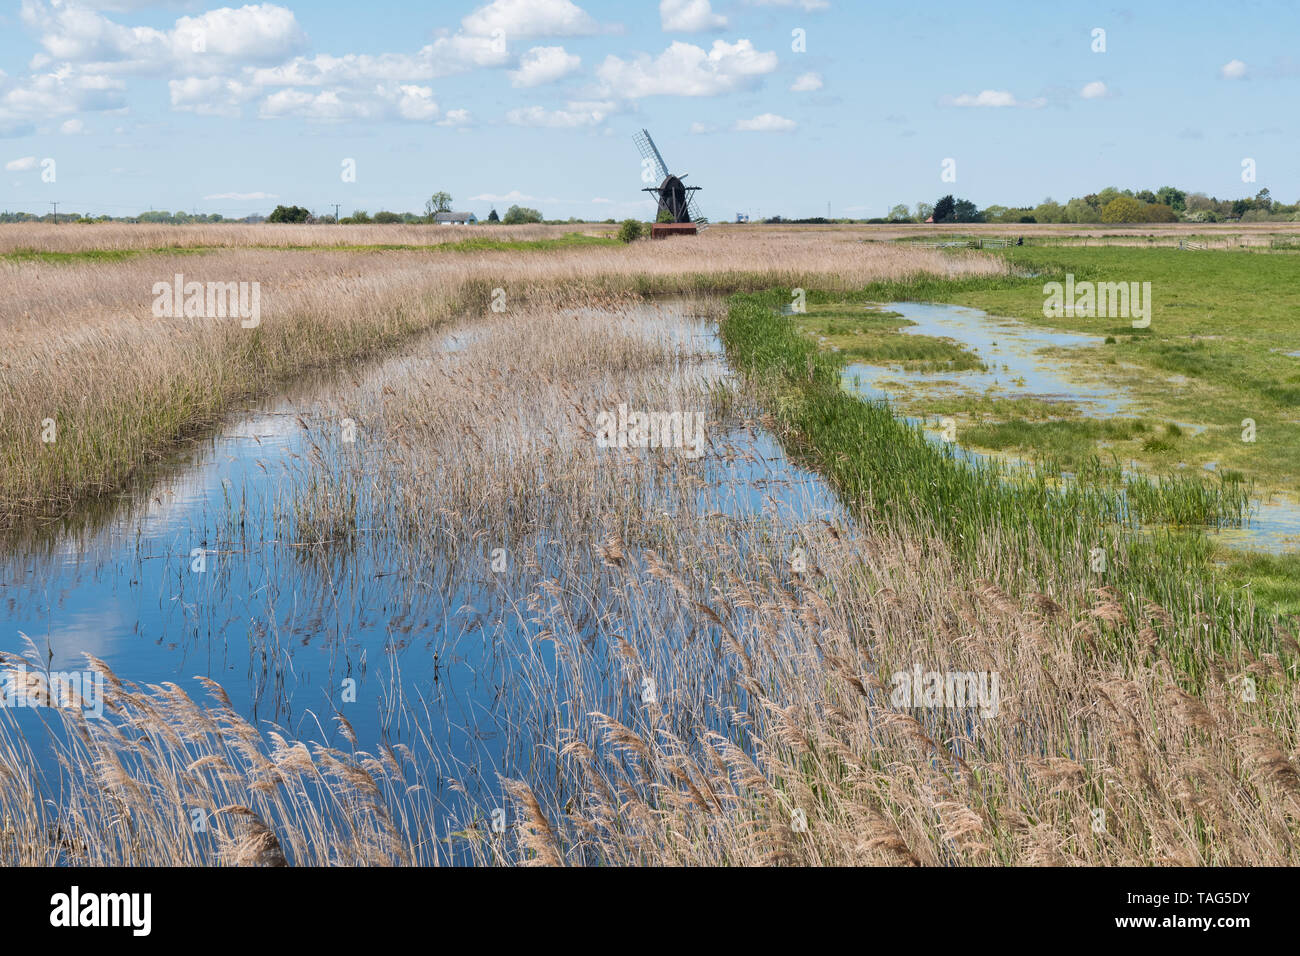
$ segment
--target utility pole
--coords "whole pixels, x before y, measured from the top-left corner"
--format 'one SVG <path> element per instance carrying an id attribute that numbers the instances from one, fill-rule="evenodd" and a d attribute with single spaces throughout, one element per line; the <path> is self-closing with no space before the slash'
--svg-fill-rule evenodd
<path id="1" fill-rule="evenodd" d="M 58 224 L 57 212 L 57 208 L 58 202 L 52 200 L 50 204 L 53 206 L 53 212 L 54 220 L 55 224 Z"/>
<path id="2" fill-rule="evenodd" d="M 340 203 L 334 203 L 335 213 L 335 224 L 339 224 L 339 213 Z"/>

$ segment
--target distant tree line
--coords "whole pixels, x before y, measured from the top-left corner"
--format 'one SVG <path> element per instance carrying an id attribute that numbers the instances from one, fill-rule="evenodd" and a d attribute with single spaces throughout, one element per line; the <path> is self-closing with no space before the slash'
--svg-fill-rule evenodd
<path id="1" fill-rule="evenodd" d="M 949 195 L 943 196 L 933 204 L 920 202 L 912 210 L 902 203 L 893 207 L 886 218 L 868 221 L 873 222 L 998 223 L 1053 223 L 1076 224 L 1204 222 L 1238 221 L 1245 222 L 1267 222 L 1300 221 L 1300 200 L 1288 205 L 1272 199 L 1268 189 L 1261 189 L 1254 197 L 1222 200 L 1199 192 L 1189 193 L 1171 186 L 1155 190 L 1120 190 L 1114 186 L 1061 204 L 1049 197 L 1034 207 L 1009 207 L 995 204 L 980 210 L 970 201 Z"/>

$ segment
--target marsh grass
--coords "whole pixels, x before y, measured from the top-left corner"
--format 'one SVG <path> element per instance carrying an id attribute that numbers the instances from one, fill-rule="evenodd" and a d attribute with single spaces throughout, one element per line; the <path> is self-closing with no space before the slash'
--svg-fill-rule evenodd
<path id="1" fill-rule="evenodd" d="M 0 278 L 10 292 L 0 304 L 0 529 L 66 514 L 93 497 L 113 494 L 162 459 L 178 444 L 209 429 L 242 400 L 274 392 L 311 370 L 383 352 L 458 315 L 487 313 L 502 300 L 508 309 L 621 302 L 643 296 L 728 292 L 810 277 L 842 289 L 882 276 L 932 272 L 937 275 L 984 274 L 1005 269 L 997 260 L 880 247 L 869 251 L 812 234 L 791 245 L 761 237 L 712 239 L 710 234 L 673 243 L 591 244 L 597 240 L 568 241 L 550 232 L 489 233 L 496 241 L 552 243 L 543 254 L 523 256 L 460 236 L 470 254 L 433 257 L 405 251 L 382 252 L 230 249 L 177 259 L 161 256 L 49 266 L 37 261 L 0 262 Z M 157 319 L 151 313 L 153 283 L 178 273 L 192 281 L 259 281 L 264 302 L 261 326 L 245 330 L 237 320 Z M 56 422 L 57 441 L 42 441 L 45 421 Z M 207 233 L 176 233 L 190 241 Z"/>
<path id="2" fill-rule="evenodd" d="M 457 350 L 413 356 L 386 381 L 363 382 L 303 422 L 318 449 L 295 480 L 300 490 L 328 480 L 341 413 L 367 423 L 352 464 L 363 470 L 358 522 L 395 572 L 459 602 L 467 586 L 480 596 L 458 643 L 475 640 L 491 652 L 487 671 L 504 692 L 471 716 L 480 753 L 450 759 L 437 713 L 417 697 L 385 692 L 389 741 L 362 751 L 345 719 L 323 720 L 316 742 L 247 723 L 211 684 L 204 704 L 172 685 L 140 690 L 110 675 L 109 718 L 96 723 L 59 709 L 46 711 L 61 758 L 57 780 L 34 780 L 29 744 L 0 712 L 4 861 L 12 863 L 756 865 L 1270 865 L 1295 863 L 1299 798 L 1295 637 L 1281 628 L 1269 633 L 1197 581 L 1160 603 L 1144 574 L 1174 553 L 1187 560 L 1198 541 L 1140 539 L 1115 552 L 1118 574 L 1097 582 L 1061 555 L 1097 538 L 1068 515 L 1099 513 L 1078 499 L 1050 518 L 1055 497 L 1022 498 L 1017 521 L 1001 519 L 1001 492 L 872 405 L 833 406 L 834 382 L 786 325 L 771 325 L 771 296 L 735 298 L 721 334 L 747 379 L 734 380 L 682 312 L 722 317 L 709 303 L 662 313 L 541 310 L 474 323 Z M 620 400 L 639 407 L 704 407 L 709 451 L 694 461 L 668 451 L 598 448 L 592 419 Z M 966 710 L 898 708 L 889 695 L 892 671 L 993 671 L 1002 677 L 1000 717 L 986 720 Z M 771 444 L 766 428 L 826 470 L 854 515 Z M 818 419 L 836 413 L 824 427 L 856 438 L 820 459 Z M 503 572 L 488 565 L 495 545 L 510 556 Z M 1240 692 L 1247 676 L 1259 687 L 1254 703 Z M 194 832 L 194 808 L 209 828 Z"/>
<path id="3" fill-rule="evenodd" d="M 1202 561 L 1191 576 L 1179 549 L 1131 549 L 1131 517 L 1203 523 L 1239 522 L 1250 506 L 1247 491 L 1237 482 L 1216 484 L 1190 478 L 1132 479 L 1122 496 L 1112 489 L 1072 481 L 1061 486 L 1039 469 L 1010 475 L 997 461 L 964 462 L 951 447 L 929 442 L 919 428 L 897 421 L 887 404 L 863 402 L 842 389 L 838 364 L 797 333 L 773 306 L 785 298 L 781 293 L 735 297 L 722 335 L 735 366 L 769 382 L 764 392 L 792 448 L 806 455 L 829 477 L 844 499 L 873 515 L 887 509 L 911 523 L 935 523 L 960 557 L 970 554 L 997 529 L 1027 561 L 1048 556 L 1082 580 L 1092 579 L 1130 596 L 1140 594 L 1188 619 L 1201 612 L 1203 600 L 1216 604 L 1217 639 L 1225 642 L 1236 627 L 1258 628 L 1263 642 L 1273 639 L 1253 608 L 1237 602 L 1231 592 L 1215 587 L 1213 568 Z M 1096 548 L 1109 556 L 1109 570 L 1100 577 L 1091 572 L 1088 557 Z M 1188 677 L 1204 678 L 1204 664 L 1189 650 L 1184 656 Z"/>

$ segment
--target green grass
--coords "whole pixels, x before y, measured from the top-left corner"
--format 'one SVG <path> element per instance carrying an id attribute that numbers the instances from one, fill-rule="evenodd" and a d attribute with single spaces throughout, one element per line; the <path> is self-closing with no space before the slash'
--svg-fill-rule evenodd
<path id="1" fill-rule="evenodd" d="M 985 366 L 973 352 L 949 340 L 929 336 L 900 334 L 900 330 L 914 324 L 897 313 L 860 306 L 854 307 L 814 304 L 803 314 L 795 314 L 795 324 L 800 332 L 818 342 L 823 348 L 832 349 L 842 360 L 884 365 L 899 365 L 911 371 L 947 371 L 984 370 Z"/>
<path id="2" fill-rule="evenodd" d="M 1060 468 L 1073 472 L 1079 471 L 1088 459 L 1095 456 L 1094 448 L 1098 442 L 1125 442 L 1152 437 L 1152 425 L 1144 419 L 1081 418 L 1034 421 L 1017 418 L 999 422 L 967 425 L 960 429 L 960 442 L 971 447 L 1015 454 L 1020 457 L 1049 458 L 1058 463 Z"/>
<path id="3" fill-rule="evenodd" d="M 1246 251 L 1186 252 L 1168 248 L 1036 246 L 999 250 L 1019 275 L 951 280 L 933 277 L 874 284 L 851 296 L 838 296 L 840 309 L 891 301 L 950 302 L 1020 319 L 1029 324 L 1112 338 L 1113 342 L 1093 348 L 1051 350 L 1048 357 L 1084 381 L 1109 383 L 1129 398 L 1130 414 L 1153 423 L 1187 422 L 1204 428 L 1194 436 L 1142 435 L 1117 450 L 1157 473 L 1183 465 L 1198 470 L 1209 462 L 1244 473 L 1262 488 L 1300 493 L 1300 359 L 1284 353 L 1300 350 L 1300 264 L 1294 256 Z M 1063 280 L 1067 272 L 1079 280 L 1151 282 L 1153 313 L 1150 328 L 1136 329 L 1124 318 L 1043 317 L 1044 283 Z M 1020 432 L 1016 452 L 1032 453 L 1034 432 L 1017 427 L 1013 419 L 1082 419 L 1079 408 L 1063 403 L 1054 414 L 1040 408 L 1017 410 L 994 399 L 973 397 L 957 399 L 913 385 L 899 393 L 904 407 L 934 413 L 937 405 L 975 425 L 984 416 L 1008 425 L 978 432 L 996 452 Z M 1077 461 L 1111 448 L 1115 438 L 1086 424 L 1072 429 L 1042 428 L 1036 434 L 1046 442 L 1041 452 Z M 1256 441 L 1242 441 L 1248 418 L 1256 424 Z M 963 428 L 963 440 L 974 441 L 967 427 Z"/>
<path id="4" fill-rule="evenodd" d="M 226 247 L 188 246 L 190 247 L 162 247 L 135 249 L 85 250 L 69 252 L 60 252 L 29 249 L 20 249 L 12 252 L 0 254 L 0 261 L 24 262 L 33 261 L 48 264 L 67 264 L 91 262 L 115 263 L 137 258 L 158 255 L 202 254 Z"/>
<path id="5" fill-rule="evenodd" d="M 1248 590 L 1261 606 L 1269 606 L 1284 614 L 1300 616 L 1300 590 L 1296 587 L 1300 578 L 1300 554 L 1293 553 L 1279 554 L 1226 552 L 1220 555 L 1224 576 L 1228 586 L 1243 592 Z"/>
<path id="6" fill-rule="evenodd" d="M 776 310 L 789 299 L 784 292 L 733 295 L 721 336 L 732 365 L 746 376 L 776 420 L 779 434 L 794 455 L 822 472 L 850 506 L 871 516 L 941 535 L 961 560 L 977 565 L 981 548 L 992 535 L 1019 554 L 1021 580 L 1001 583 L 1016 589 L 1063 572 L 1079 582 L 1089 580 L 1088 552 L 1098 546 L 1109 555 L 1108 570 L 1095 580 L 1115 587 L 1136 612 L 1146 600 L 1163 606 L 1185 623 L 1209 609 L 1221 626 L 1196 638 L 1210 645 L 1185 644 L 1167 649 L 1184 674 L 1203 675 L 1208 648 L 1221 653 L 1244 634 L 1258 647 L 1273 641 L 1265 622 L 1218 581 L 1212 545 L 1203 535 L 1157 529 L 1137 532 L 1127 521 L 1143 514 L 1174 518 L 1215 518 L 1240 499 L 1235 488 L 1177 479 L 1147 479 L 1128 488 L 1129 501 L 1119 491 L 1082 482 L 1054 482 L 1044 471 L 1012 473 L 994 461 L 966 463 L 951 446 L 928 441 L 921 429 L 900 421 L 886 404 L 864 402 L 841 387 L 840 361 L 825 353 Z M 871 288 L 863 293 L 876 301 L 897 298 L 898 289 Z M 1133 650 L 1117 632 L 1106 652 L 1121 655 Z"/>

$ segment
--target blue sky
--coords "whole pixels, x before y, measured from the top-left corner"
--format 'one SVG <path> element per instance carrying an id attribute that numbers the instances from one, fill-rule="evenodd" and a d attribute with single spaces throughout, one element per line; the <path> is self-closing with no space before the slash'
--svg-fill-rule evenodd
<path id="1" fill-rule="evenodd" d="M 674 171 L 691 173 L 704 215 L 763 214 L 874 216 L 949 192 L 986 204 L 1029 205 L 1115 186 L 1156 189 L 1164 183 L 1232 198 L 1266 188 L 1286 203 L 1299 198 L 1300 3 L 1147 2 L 1139 5 L 1033 2 L 851 2 L 844 0 L 513 0 L 405 3 L 284 0 L 251 6 L 136 0 L 0 0 L 0 208 L 46 212 L 54 199 L 62 210 L 123 215 L 151 208 L 243 215 L 286 203 L 317 209 L 421 211 L 425 197 L 440 188 L 480 216 L 518 201 L 551 217 L 618 218 L 645 212 L 633 132 L 648 127 Z M 1242 183 L 1242 161 L 1254 159 L 1258 182 Z M 955 160 L 956 183 L 941 180 L 944 159 Z M 1105 51 L 1096 52 L 1095 28 L 1105 29 Z M 355 181 L 343 180 L 346 160 L 355 161 Z"/>

